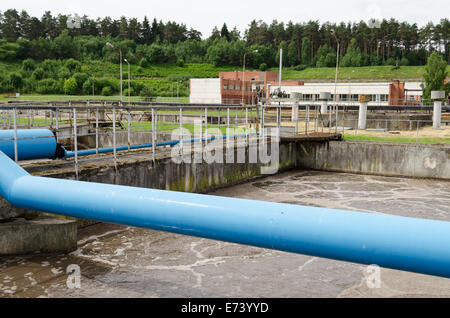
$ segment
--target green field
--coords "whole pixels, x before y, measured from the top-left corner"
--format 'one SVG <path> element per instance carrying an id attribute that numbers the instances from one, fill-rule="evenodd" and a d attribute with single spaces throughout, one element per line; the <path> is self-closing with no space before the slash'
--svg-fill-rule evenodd
<path id="1" fill-rule="evenodd" d="M 376 136 L 364 136 L 344 135 L 344 140 L 368 141 L 384 142 L 407 143 L 418 143 L 441 144 L 450 144 L 450 138 L 436 137 L 421 137 L 417 138 L 411 137 L 402 137 L 388 136 L 384 137 Z"/>
<path id="2" fill-rule="evenodd" d="M 391 66 L 371 66 L 369 67 L 340 67 L 338 71 L 338 80 L 359 80 L 364 79 L 368 80 L 379 79 L 385 79 L 389 80 L 396 79 L 418 79 L 422 78 L 425 70 L 425 66 L 402 66 L 398 69 L 395 69 Z M 308 68 L 302 71 L 297 71 L 292 68 L 285 68 L 282 75 L 283 79 L 292 79 L 315 80 L 321 79 L 334 80 L 336 68 Z M 450 72 L 450 66 L 447 66 L 447 71 Z M 273 71 L 277 71 L 277 69 L 270 69 Z"/>
<path id="3" fill-rule="evenodd" d="M 83 101 L 87 100 L 98 101 L 100 100 L 105 101 L 116 101 L 120 100 L 120 95 L 106 96 L 98 95 L 92 96 L 94 95 L 54 95 L 32 94 L 21 94 L 19 98 L 14 98 L 8 97 L 3 93 L 0 97 L 0 101 L 14 100 L 35 101 L 65 101 L 69 100 L 76 101 Z M 159 102 L 189 103 L 189 97 L 158 97 L 151 100 Z M 129 101 L 145 101 L 146 99 L 142 97 L 138 96 L 131 96 Z M 126 102 L 129 100 L 129 96 L 123 96 L 123 101 Z"/>
<path id="4" fill-rule="evenodd" d="M 211 78 L 218 77 L 220 72 L 234 71 L 242 69 L 231 66 L 226 66 L 216 67 L 210 64 L 187 64 L 183 67 L 179 67 L 173 64 L 158 64 L 144 68 L 133 65 L 131 67 L 131 73 L 135 79 L 166 78 L 170 76 L 176 76 L 194 78 Z M 366 67 L 339 67 L 338 79 L 342 80 L 355 79 L 418 79 L 422 78 L 425 70 L 425 66 L 402 66 L 398 69 L 395 69 L 391 66 L 368 66 Z M 302 71 L 297 71 L 293 68 L 287 67 L 283 69 L 282 79 L 300 79 L 304 80 L 313 79 L 313 80 L 322 79 L 334 80 L 335 76 L 335 68 L 307 68 Z M 119 65 L 97 61 L 93 61 L 85 65 L 90 73 L 91 72 L 97 76 L 118 77 L 119 71 Z M 278 68 L 271 68 L 270 71 L 278 72 Z M 450 65 L 446 68 L 450 73 Z M 124 66 L 124 72 L 128 71 Z"/>
<path id="5" fill-rule="evenodd" d="M 173 64 L 154 64 L 144 68 L 137 65 L 131 65 L 130 68 L 133 79 L 164 78 L 171 76 L 202 78 L 218 77 L 219 72 L 232 71 L 236 70 L 236 67 L 230 66 L 222 66 L 216 67 L 211 64 L 185 64 L 184 67 L 180 67 Z M 91 61 L 87 63 L 83 63 L 87 71 L 97 77 L 114 77 L 118 78 L 120 73 L 120 65 L 101 61 Z M 128 68 L 127 64 L 123 64 L 124 79 L 126 80 Z"/>

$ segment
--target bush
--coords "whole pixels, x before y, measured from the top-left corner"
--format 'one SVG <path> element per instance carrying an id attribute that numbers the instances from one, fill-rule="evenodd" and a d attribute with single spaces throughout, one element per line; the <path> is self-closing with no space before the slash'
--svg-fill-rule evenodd
<path id="1" fill-rule="evenodd" d="M 74 77 L 77 83 L 79 91 L 80 90 L 82 89 L 83 85 L 87 80 L 89 78 L 88 74 L 84 73 L 82 73 L 78 72 L 73 75 L 73 79 Z"/>
<path id="2" fill-rule="evenodd" d="M 144 86 L 141 90 L 139 95 L 143 97 L 151 97 L 151 90 L 149 86 Z"/>
<path id="3" fill-rule="evenodd" d="M 131 89 L 129 91 L 128 88 L 124 90 L 123 93 L 123 97 L 126 98 L 129 96 L 129 92 L 130 92 L 130 96 L 135 96 L 135 92 L 133 88 L 129 88 Z"/>
<path id="4" fill-rule="evenodd" d="M 180 67 L 184 67 L 185 62 L 184 61 L 182 58 L 179 58 L 176 63 L 177 66 Z"/>
<path id="5" fill-rule="evenodd" d="M 394 66 L 396 65 L 396 61 L 395 59 L 391 57 L 392 58 L 387 59 L 384 63 L 385 65 L 389 65 Z"/>
<path id="6" fill-rule="evenodd" d="M 70 95 L 74 95 L 77 93 L 78 87 L 76 80 L 72 76 L 72 78 L 67 79 L 64 84 L 64 90 L 65 94 Z"/>
<path id="7" fill-rule="evenodd" d="M 97 80 L 93 78 L 89 78 L 83 83 L 82 90 L 83 94 L 87 95 L 91 95 L 93 87 L 94 87 L 94 94 L 101 92 L 101 88 Z"/>
<path id="8" fill-rule="evenodd" d="M 119 90 L 120 81 L 118 80 L 111 79 L 105 78 L 101 78 L 97 80 L 96 79 L 96 84 L 98 84 L 99 88 L 102 89 L 105 87 L 109 86 L 111 88 L 112 92 L 118 92 Z"/>
<path id="9" fill-rule="evenodd" d="M 107 87 L 103 87 L 102 91 L 102 95 L 105 96 L 111 96 L 113 92 L 113 89 L 109 86 L 105 86 Z"/>
<path id="10" fill-rule="evenodd" d="M 65 63 L 65 67 L 67 67 L 72 73 L 77 72 L 79 72 L 81 69 L 81 63 L 78 61 L 72 58 L 69 58 Z"/>
<path id="11" fill-rule="evenodd" d="M 301 64 L 299 65 L 298 65 L 292 68 L 297 71 L 302 71 L 306 69 L 307 67 L 307 65 Z"/>
<path id="12" fill-rule="evenodd" d="M 53 79 L 45 79 L 40 81 L 39 81 L 36 86 L 36 92 L 40 94 L 59 94 L 64 92 L 63 86 L 61 81 L 57 81 Z"/>
<path id="13" fill-rule="evenodd" d="M 58 70 L 58 75 L 56 76 L 60 79 L 67 79 L 71 77 L 71 73 L 69 69 L 66 67 L 62 67 Z"/>
<path id="14" fill-rule="evenodd" d="M 11 86 L 15 89 L 19 89 L 21 88 L 23 84 L 23 80 L 21 75 L 17 73 L 12 73 L 10 74 L 9 75 L 9 82 Z"/>
<path id="15" fill-rule="evenodd" d="M 139 63 L 139 66 L 143 68 L 147 68 L 149 65 L 149 64 L 146 58 L 142 58 Z"/>
<path id="16" fill-rule="evenodd" d="M 33 80 L 40 80 L 44 78 L 45 76 L 45 72 L 43 68 L 39 67 L 40 68 L 37 68 L 33 71 L 32 76 L 31 76 Z"/>
<path id="17" fill-rule="evenodd" d="M 259 67 L 259 70 L 262 71 L 266 71 L 268 69 L 268 65 L 265 63 L 261 63 Z"/>
<path id="18" fill-rule="evenodd" d="M 49 73 L 54 73 L 59 68 L 60 64 L 55 60 L 45 59 L 41 65 L 44 70 L 45 71 Z"/>
<path id="19" fill-rule="evenodd" d="M 144 73 L 144 69 L 140 66 L 136 68 L 136 75 L 142 75 Z"/>
<path id="20" fill-rule="evenodd" d="M 166 79 L 167 81 L 172 82 L 183 82 L 188 81 L 190 77 L 186 75 L 169 75 Z"/>
<path id="21" fill-rule="evenodd" d="M 23 60 L 22 65 L 22 69 L 27 72 L 29 72 L 35 70 L 36 67 L 35 62 L 33 59 L 28 58 L 28 59 Z"/>
<path id="22" fill-rule="evenodd" d="M 405 57 L 403 57 L 400 62 L 400 65 L 403 66 L 408 66 L 409 64 L 409 60 Z"/>

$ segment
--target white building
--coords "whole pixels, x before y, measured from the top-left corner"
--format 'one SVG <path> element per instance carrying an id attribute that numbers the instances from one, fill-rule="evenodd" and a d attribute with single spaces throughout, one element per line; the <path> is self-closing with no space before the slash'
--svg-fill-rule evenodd
<path id="1" fill-rule="evenodd" d="M 218 104 L 222 103 L 221 88 L 221 82 L 220 78 L 204 78 L 200 79 L 190 79 L 190 103 L 199 103 L 214 104 Z"/>
<path id="2" fill-rule="evenodd" d="M 370 100 L 369 105 L 388 105 L 389 103 L 390 86 L 391 82 L 349 82 L 347 83 L 337 83 L 336 87 L 337 101 L 341 104 L 347 105 L 358 104 L 358 95 L 370 95 Z M 305 83 L 304 85 L 288 86 L 281 86 L 281 91 L 283 91 L 290 96 L 294 93 L 302 93 L 302 98 L 299 104 L 311 104 L 311 102 L 318 102 L 320 92 L 331 92 L 331 101 L 334 101 L 335 85 L 331 82 L 325 83 Z M 421 82 L 406 82 L 405 85 L 406 97 L 410 100 L 420 100 L 422 93 L 420 86 Z M 280 87 L 278 86 L 269 86 L 270 93 L 272 93 Z M 399 105 L 404 104 L 399 101 Z"/>
<path id="3" fill-rule="evenodd" d="M 421 82 L 417 81 L 405 82 L 394 81 L 392 82 L 344 82 L 337 83 L 336 88 L 337 100 L 340 105 L 357 105 L 358 101 L 359 95 L 370 95 L 370 100 L 369 105 L 387 106 L 388 105 L 409 105 L 420 104 L 422 95 Z M 239 103 L 241 97 L 240 87 L 236 86 L 234 91 L 228 86 L 225 88 L 221 87 L 223 78 L 208 78 L 204 79 L 190 79 L 190 103 L 206 103 L 215 104 L 226 103 L 228 96 L 235 97 L 232 93 L 236 95 Z M 281 87 L 281 91 L 286 93 L 290 98 L 293 93 L 302 93 L 300 104 L 308 104 L 319 103 L 319 95 L 322 91 L 331 93 L 331 103 L 334 99 L 335 87 L 334 82 L 306 83 L 299 85 L 299 81 L 283 81 Z M 275 82 L 273 86 L 267 81 L 264 95 L 268 96 L 267 92 L 273 93 L 280 87 Z M 253 93 L 256 88 L 254 83 L 253 88 Z"/>

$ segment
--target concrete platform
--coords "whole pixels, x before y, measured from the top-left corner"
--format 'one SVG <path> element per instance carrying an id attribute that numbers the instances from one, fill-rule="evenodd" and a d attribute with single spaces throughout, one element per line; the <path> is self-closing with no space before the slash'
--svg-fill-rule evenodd
<path id="1" fill-rule="evenodd" d="M 342 140 L 342 134 L 338 133 L 337 134 L 333 133 L 326 133 L 314 132 L 307 135 L 285 136 L 281 136 L 280 138 L 281 142 L 292 142 L 307 141 L 322 142 L 334 140 Z"/>
<path id="2" fill-rule="evenodd" d="M 40 216 L 33 220 L 27 220 L 23 218 L 18 218 L 6 223 L 0 223 L 0 256 L 25 254 L 34 253 L 48 253 L 61 252 L 66 253 L 71 252 L 77 249 L 77 221 L 66 219 L 47 216 Z"/>

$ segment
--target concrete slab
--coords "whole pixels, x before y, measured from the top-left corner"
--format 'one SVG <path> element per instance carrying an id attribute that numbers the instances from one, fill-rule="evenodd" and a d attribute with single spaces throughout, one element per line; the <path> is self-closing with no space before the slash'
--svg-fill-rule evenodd
<path id="1" fill-rule="evenodd" d="M 66 219 L 47 216 L 40 216 L 32 220 L 27 220 L 23 218 L 18 218 L 6 223 L 0 223 L 0 256 L 7 255 L 12 255 L 36 253 L 70 252 L 77 249 L 77 221 Z"/>

